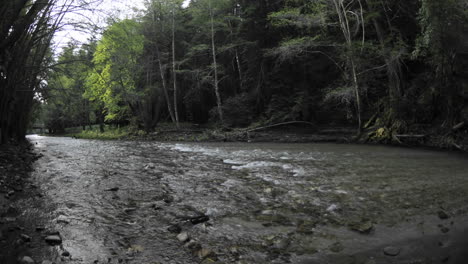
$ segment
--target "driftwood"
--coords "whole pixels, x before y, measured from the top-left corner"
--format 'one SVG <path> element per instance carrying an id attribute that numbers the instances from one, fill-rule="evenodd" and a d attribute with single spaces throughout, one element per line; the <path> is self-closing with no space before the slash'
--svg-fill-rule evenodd
<path id="1" fill-rule="evenodd" d="M 465 151 L 462 146 L 459 145 L 455 143 L 452 143 L 452 146 L 461 151 Z"/>
<path id="2" fill-rule="evenodd" d="M 456 125 L 451 129 L 454 131 L 455 131 L 464 127 L 466 123 L 464 121 Z"/>
<path id="3" fill-rule="evenodd" d="M 310 122 L 304 121 L 288 121 L 290 122 L 286 122 L 269 125 L 255 128 L 246 130 L 243 132 L 251 132 L 265 129 L 275 127 L 286 125 L 295 124 L 307 124 L 315 127 L 315 124 L 314 124 Z"/>

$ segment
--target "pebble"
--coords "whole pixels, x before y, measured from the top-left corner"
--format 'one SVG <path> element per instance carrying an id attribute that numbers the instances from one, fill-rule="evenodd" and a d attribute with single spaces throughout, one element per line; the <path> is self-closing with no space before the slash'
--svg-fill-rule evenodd
<path id="1" fill-rule="evenodd" d="M 216 255 L 212 250 L 204 248 L 200 249 L 197 253 L 197 256 L 201 259 L 205 259 L 209 257 L 215 257 Z"/>
<path id="2" fill-rule="evenodd" d="M 23 264 L 33 264 L 35 263 L 33 259 L 32 258 L 28 256 L 24 256 L 21 260 L 20 263 Z"/>
<path id="3" fill-rule="evenodd" d="M 183 243 L 188 241 L 190 239 L 188 234 L 186 233 L 188 232 L 183 232 L 179 234 L 178 233 L 177 238 L 178 240 Z"/>
<path id="4" fill-rule="evenodd" d="M 388 246 L 383 249 L 384 254 L 388 256 L 396 256 L 400 254 L 400 249 L 397 247 L 392 246 Z"/>
<path id="5" fill-rule="evenodd" d="M 42 264 L 54 264 L 54 263 L 48 260 L 45 260 L 40 263 Z"/>
<path id="6" fill-rule="evenodd" d="M 46 242 L 53 245 L 61 244 L 62 242 L 62 240 L 60 236 L 56 235 L 49 235 L 51 236 L 47 236 L 45 239 Z"/>
<path id="7" fill-rule="evenodd" d="M 71 256 L 69 255 L 71 254 L 67 251 L 63 251 L 65 252 L 62 252 L 62 256 L 67 257 Z"/>

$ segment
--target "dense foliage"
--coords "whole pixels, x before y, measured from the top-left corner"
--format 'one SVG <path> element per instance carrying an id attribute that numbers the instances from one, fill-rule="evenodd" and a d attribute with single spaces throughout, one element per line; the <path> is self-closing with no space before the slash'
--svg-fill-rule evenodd
<path id="1" fill-rule="evenodd" d="M 464 0 L 422 0 L 416 1 L 394 0 L 192 0 L 189 6 L 184 9 L 180 0 L 147 0 L 144 9 L 134 18 L 111 22 L 101 37 L 82 46 L 71 44 L 55 59 L 60 65 L 47 73 L 48 92 L 44 93 L 43 116 L 50 129 L 59 131 L 66 127 L 106 122 L 131 125 L 151 132 L 160 121 L 204 123 L 210 122 L 223 126 L 235 127 L 298 120 L 327 125 L 352 125 L 372 132 L 367 136 L 391 137 L 395 133 L 408 133 L 423 127 L 451 128 L 464 121 L 468 123 L 468 25 L 467 6 Z"/>

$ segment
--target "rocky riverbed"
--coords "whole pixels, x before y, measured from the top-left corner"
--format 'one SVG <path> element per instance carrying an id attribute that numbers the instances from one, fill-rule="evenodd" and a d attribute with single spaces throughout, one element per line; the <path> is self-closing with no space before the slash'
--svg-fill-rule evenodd
<path id="1" fill-rule="evenodd" d="M 2 172 L 3 176 L 0 224 L 1 263 L 205 263 L 455 263 L 466 263 L 468 241 L 468 182 L 466 157 L 448 153 L 375 146 L 324 144 L 214 143 L 166 143 L 130 141 L 110 142 L 33 136 L 29 138 L 40 158 L 30 170 L 20 164 L 30 164 L 37 156 L 30 154 L 21 162 L 23 156 L 2 151 Z"/>

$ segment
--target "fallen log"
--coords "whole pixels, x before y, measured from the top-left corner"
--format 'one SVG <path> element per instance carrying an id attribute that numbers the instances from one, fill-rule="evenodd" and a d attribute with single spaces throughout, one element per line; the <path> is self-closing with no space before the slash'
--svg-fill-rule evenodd
<path id="1" fill-rule="evenodd" d="M 315 127 L 315 124 L 310 122 L 304 121 L 288 121 L 290 122 L 285 122 L 269 125 L 255 128 L 246 130 L 243 132 L 251 132 L 265 129 L 280 126 L 294 124 L 307 124 Z"/>
<path id="2" fill-rule="evenodd" d="M 400 138 L 424 138 L 428 135 L 420 135 L 404 134 L 399 134 L 395 135 L 395 137 Z"/>

